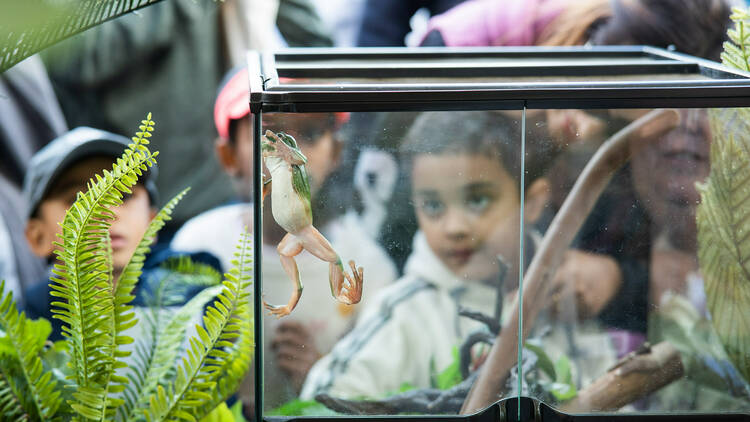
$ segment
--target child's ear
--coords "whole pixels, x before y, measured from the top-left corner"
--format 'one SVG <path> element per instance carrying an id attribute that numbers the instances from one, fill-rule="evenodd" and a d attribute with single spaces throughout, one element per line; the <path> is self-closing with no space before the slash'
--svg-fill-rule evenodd
<path id="1" fill-rule="evenodd" d="M 526 190 L 524 212 L 524 221 L 530 224 L 535 222 L 540 217 L 542 212 L 547 204 L 550 196 L 550 185 L 548 179 L 540 177 L 531 184 Z"/>
<path id="2" fill-rule="evenodd" d="M 215 142 L 215 151 L 220 163 L 226 172 L 232 176 L 236 176 L 238 169 L 237 160 L 235 152 L 235 149 L 227 139 L 218 137 Z"/>
<path id="3" fill-rule="evenodd" d="M 27 223 L 25 230 L 25 235 L 31 251 L 37 256 L 42 258 L 46 258 L 52 255 L 54 248 L 53 242 L 54 240 L 54 233 L 50 238 L 50 231 L 46 229 L 46 225 L 45 222 L 37 218 L 31 218 Z"/>

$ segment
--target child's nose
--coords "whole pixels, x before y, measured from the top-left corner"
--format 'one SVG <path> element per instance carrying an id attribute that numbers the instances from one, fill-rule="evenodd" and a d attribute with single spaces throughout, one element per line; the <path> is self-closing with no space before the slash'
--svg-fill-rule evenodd
<path id="1" fill-rule="evenodd" d="M 444 219 L 444 230 L 447 235 L 453 237 L 460 237 L 468 235 L 470 230 L 470 217 L 464 212 L 455 208 L 449 208 Z"/>

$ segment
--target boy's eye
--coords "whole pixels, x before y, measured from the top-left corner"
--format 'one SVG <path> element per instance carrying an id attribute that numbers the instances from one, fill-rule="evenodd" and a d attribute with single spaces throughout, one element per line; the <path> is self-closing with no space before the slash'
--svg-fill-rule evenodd
<path id="1" fill-rule="evenodd" d="M 64 200 L 68 207 L 72 206 L 75 201 L 76 201 L 77 197 L 76 193 L 74 193 L 72 194 L 66 195 L 66 198 L 65 196 Z"/>
<path id="2" fill-rule="evenodd" d="M 466 205 L 469 210 L 475 213 L 482 213 L 487 207 L 490 203 L 492 199 L 490 195 L 485 194 L 481 193 L 471 193 L 466 199 Z"/>
<path id="3" fill-rule="evenodd" d="M 434 218 L 440 216 L 444 209 L 444 205 L 441 201 L 434 199 L 424 198 L 419 201 L 418 206 L 421 212 L 425 214 L 427 217 Z"/>

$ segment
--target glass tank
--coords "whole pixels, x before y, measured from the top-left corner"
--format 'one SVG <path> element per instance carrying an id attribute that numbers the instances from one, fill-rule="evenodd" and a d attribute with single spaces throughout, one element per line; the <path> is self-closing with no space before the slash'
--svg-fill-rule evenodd
<path id="1" fill-rule="evenodd" d="M 714 63 L 651 47 L 578 47 L 574 48 L 295 50 L 249 55 L 255 163 L 255 237 L 255 300 L 256 350 L 254 394 L 257 420 L 373 418 L 471 420 L 598 420 L 638 417 L 674 421 L 686 415 L 704 420 L 746 420 L 750 415 L 750 146 L 750 75 Z"/>

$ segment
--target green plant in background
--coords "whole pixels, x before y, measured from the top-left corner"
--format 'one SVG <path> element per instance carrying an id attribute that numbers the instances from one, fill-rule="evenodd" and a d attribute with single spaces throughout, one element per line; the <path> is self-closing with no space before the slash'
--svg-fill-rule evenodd
<path id="1" fill-rule="evenodd" d="M 0 17 L 0 73 L 28 57 L 55 43 L 106 21 L 162 0 L 3 0 L 3 12 Z"/>
<path id="2" fill-rule="evenodd" d="M 537 367 L 548 379 L 532 376 L 533 382 L 539 385 L 543 392 L 550 395 L 558 402 L 566 401 L 575 398 L 577 394 L 576 386 L 573 380 L 571 364 L 570 360 L 566 355 L 562 354 L 554 363 L 547 353 L 540 339 L 528 339 L 524 345 L 525 348 L 535 354 Z"/>
<path id="3" fill-rule="evenodd" d="M 704 279 L 708 307 L 713 325 L 730 360 L 746 380 L 750 381 L 750 289 L 750 109 L 744 108 L 712 109 L 710 113 L 713 138 L 711 146 L 711 172 L 705 183 L 697 185 L 702 197 L 697 212 L 698 242 L 698 255 Z M 730 41 L 724 43 L 723 64 L 750 72 L 750 16 L 747 10 L 735 8 L 731 17 L 736 26 L 728 32 Z"/>
<path id="4" fill-rule="evenodd" d="M 143 173 L 155 163 L 156 154 L 147 148 L 154 126 L 150 113 L 122 156 L 116 160 L 111 171 L 106 170 L 89 182 L 87 192 L 79 194 L 64 218 L 51 287 L 53 317 L 62 320 L 64 341 L 51 344 L 46 341 L 52 329 L 46 319 L 30 320 L 18 311 L 10 293 L 3 292 L 0 310 L 0 420 L 54 421 L 59 420 L 196 421 L 210 414 L 207 420 L 226 420 L 232 414 L 223 403 L 236 389 L 249 368 L 254 346 L 248 288 L 251 281 L 252 239 L 246 232 L 239 243 L 232 269 L 221 284 L 216 273 L 184 260 L 174 264 L 173 273 L 192 275 L 208 287 L 175 312 L 162 316 L 158 307 L 154 307 L 146 318 L 147 336 L 137 345 L 135 357 L 127 347 L 133 340 L 126 331 L 139 323 L 134 307 L 130 305 L 149 246 L 185 192 L 181 192 L 162 209 L 150 224 L 136 251 L 117 282 L 113 281 L 109 231 L 114 215 L 111 209 L 119 205 Z M 188 324 L 214 296 L 214 302 L 206 308 L 201 325 L 196 325 L 197 334 L 189 339 L 187 350 L 181 350 Z M 169 281 L 163 280 L 156 296 L 167 296 Z"/>

